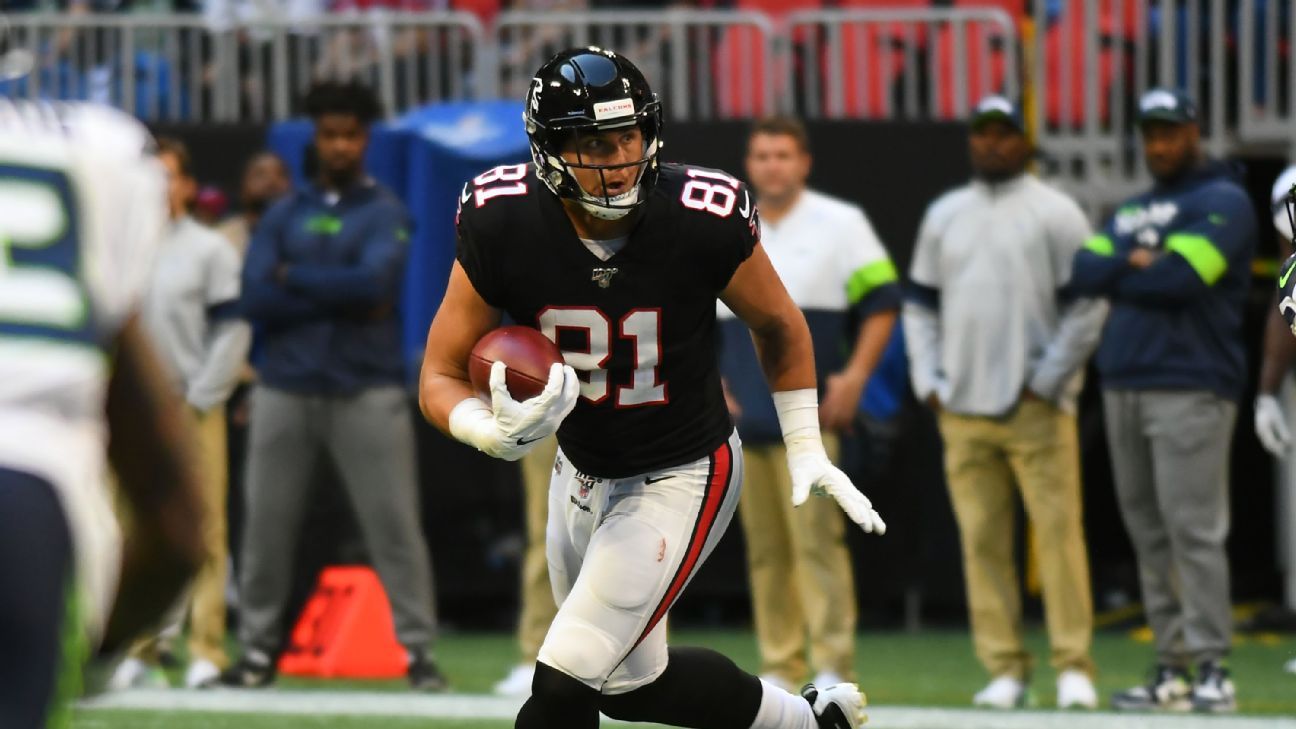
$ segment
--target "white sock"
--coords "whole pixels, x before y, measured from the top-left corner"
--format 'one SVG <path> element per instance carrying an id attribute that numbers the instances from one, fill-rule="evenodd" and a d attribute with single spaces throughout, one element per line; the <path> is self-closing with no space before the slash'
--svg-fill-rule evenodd
<path id="1" fill-rule="evenodd" d="M 801 696 L 792 694 L 761 680 L 763 692 L 761 703 L 751 729 L 818 729 L 817 720 L 809 703 Z"/>

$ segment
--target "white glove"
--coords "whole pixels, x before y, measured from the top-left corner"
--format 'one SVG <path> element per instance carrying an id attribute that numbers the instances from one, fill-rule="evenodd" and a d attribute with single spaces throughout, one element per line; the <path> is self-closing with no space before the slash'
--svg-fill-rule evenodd
<path id="1" fill-rule="evenodd" d="M 1259 394 L 1254 402 L 1254 425 L 1256 433 L 1263 446 L 1274 456 L 1282 458 L 1289 454 L 1291 445 L 1291 436 L 1282 407 L 1275 396 L 1271 394 Z"/>
<path id="2" fill-rule="evenodd" d="M 492 364 L 490 379 L 491 401 L 489 405 L 477 397 L 470 397 L 459 403 L 449 414 L 450 433 L 459 440 L 491 456 L 510 461 L 518 460 L 533 448 L 536 443 L 552 435 L 576 405 L 580 394 L 580 382 L 573 368 L 567 365 L 553 364 L 545 389 L 538 395 L 523 402 L 515 401 L 508 391 L 506 383 L 506 365 L 499 360 Z"/>
<path id="3" fill-rule="evenodd" d="M 830 461 L 823 446 L 819 428 L 817 394 L 813 389 L 773 393 L 773 397 L 787 450 L 789 469 L 792 481 L 792 504 L 800 507 L 812 493 L 833 498 L 851 520 L 870 533 L 885 534 L 886 525 L 867 497 L 855 487 L 848 477 Z"/>

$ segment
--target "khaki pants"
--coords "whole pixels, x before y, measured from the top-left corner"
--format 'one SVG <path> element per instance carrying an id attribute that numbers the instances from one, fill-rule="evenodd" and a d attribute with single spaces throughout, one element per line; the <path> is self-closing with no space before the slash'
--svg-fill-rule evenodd
<path id="1" fill-rule="evenodd" d="M 524 494 L 526 541 L 521 573 L 521 607 L 518 629 L 518 638 L 522 664 L 535 663 L 540 648 L 557 610 L 549 577 L 545 548 L 549 489 L 557 448 L 557 438 L 550 437 L 522 458 L 521 465 Z"/>
<path id="2" fill-rule="evenodd" d="M 973 638 L 977 656 L 992 676 L 1007 675 L 1025 679 L 1032 665 L 1023 643 L 1019 578 L 1014 558 L 1016 490 L 1020 492 L 1030 524 L 1041 577 L 1046 620 L 1052 649 L 1052 664 L 1057 670 L 1076 669 L 1092 673 L 1090 654 L 1093 617 L 1088 565 L 1083 532 L 1078 447 L 1075 418 L 1040 400 L 1023 401 L 1011 415 L 1003 418 L 972 417 L 942 412 L 939 425 L 945 442 L 945 467 L 952 502 L 960 532 Z"/>
<path id="3" fill-rule="evenodd" d="M 844 543 L 845 517 L 832 499 L 813 497 L 799 509 L 791 505 L 791 482 L 783 444 L 744 446 L 745 476 L 739 511 L 745 534 L 756 631 L 762 663 L 761 674 L 772 674 L 797 687 L 808 675 L 806 659 L 808 641 L 811 670 L 833 672 L 853 681 L 856 604 L 850 558 Z M 830 456 L 836 458 L 837 440 L 824 436 Z"/>
<path id="4" fill-rule="evenodd" d="M 161 634 L 140 640 L 131 650 L 132 656 L 155 663 L 162 643 L 177 634 L 187 611 L 190 629 L 188 645 L 191 660 L 203 658 L 222 668 L 228 663 L 224 645 L 226 621 L 225 591 L 228 575 L 227 524 L 226 498 L 228 489 L 228 462 L 226 420 L 224 409 L 217 407 L 203 414 L 187 408 L 192 417 L 195 451 L 199 463 L 201 493 L 204 508 L 203 541 L 207 556 L 183 601 L 171 615 Z"/>

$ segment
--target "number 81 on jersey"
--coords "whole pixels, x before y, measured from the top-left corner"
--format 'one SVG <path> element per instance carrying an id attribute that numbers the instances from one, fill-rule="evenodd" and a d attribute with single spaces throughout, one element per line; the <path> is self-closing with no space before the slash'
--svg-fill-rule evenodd
<path id="1" fill-rule="evenodd" d="M 581 396 L 594 404 L 601 404 L 615 391 L 614 407 L 624 408 L 664 404 L 668 402 L 667 386 L 660 378 L 661 339 L 660 334 L 661 310 L 654 308 L 634 309 L 621 318 L 616 327 L 618 338 L 629 340 L 633 348 L 634 367 L 630 385 L 611 385 L 606 367 L 610 358 L 614 332 L 612 320 L 597 307 L 546 307 L 537 316 L 540 331 L 552 341 L 558 342 L 562 330 L 581 332 L 589 345 L 582 351 L 562 350 L 565 361 L 575 369 L 587 373 L 589 379 L 581 383 Z"/>

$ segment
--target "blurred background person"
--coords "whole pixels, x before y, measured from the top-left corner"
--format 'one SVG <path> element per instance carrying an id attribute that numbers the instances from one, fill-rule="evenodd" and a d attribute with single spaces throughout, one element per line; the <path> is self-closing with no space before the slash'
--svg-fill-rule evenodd
<path id="1" fill-rule="evenodd" d="M 197 187 L 188 148 L 176 139 L 159 138 L 158 155 L 167 174 L 169 221 L 142 308 L 144 326 L 171 375 L 171 384 L 187 403 L 188 423 L 194 431 L 205 517 L 201 530 L 206 556 L 186 601 L 170 629 L 135 646 L 113 676 L 112 686 L 119 689 L 137 685 L 167 685 L 158 665 L 163 653 L 171 653 L 170 640 L 176 636 L 187 612 L 189 660 L 184 682 L 189 689 L 212 686 L 227 662 L 225 651 L 225 591 L 228 574 L 226 501 L 228 481 L 225 405 L 246 361 L 251 335 L 249 326 L 239 317 L 240 263 L 237 253 L 214 231 L 194 220 L 189 213 Z"/>
<path id="2" fill-rule="evenodd" d="M 856 599 L 842 513 L 827 499 L 812 499 L 794 510 L 785 449 L 775 408 L 747 326 L 722 304 L 717 304 L 723 341 L 722 370 L 731 409 L 744 444 L 745 481 L 739 511 L 745 534 L 754 618 L 761 657 L 761 678 L 792 692 L 808 679 L 807 658 L 818 687 L 854 681 Z M 821 395 L 820 414 L 829 455 L 837 459 L 840 448 L 832 433 L 848 430 L 856 416 L 864 389 L 891 336 L 900 299 L 895 268 L 862 209 L 806 187 L 812 161 L 806 128 L 796 119 L 776 117 L 757 122 L 748 136 L 746 171 L 757 199 L 740 201 L 740 210 L 753 203 L 759 208 L 761 243 L 794 302 L 802 309 L 810 328 Z M 853 311 L 863 323 L 853 332 L 847 328 Z"/>
<path id="3" fill-rule="evenodd" d="M 238 196 L 238 211 L 217 226 L 218 230 L 238 252 L 241 257 L 245 254 L 253 231 L 260 219 L 272 204 L 291 190 L 291 179 L 286 166 L 278 155 L 267 150 L 256 153 L 248 160 L 243 168 Z"/>
<path id="4" fill-rule="evenodd" d="M 1235 166 L 1205 158 L 1195 104 L 1185 93 L 1153 88 L 1140 98 L 1138 118 L 1147 168 L 1154 180 L 1153 188 L 1126 201 L 1100 233 L 1076 255 L 1074 285 L 1082 294 L 1108 296 L 1113 306 L 1096 358 L 1102 386 L 1107 438 L 1119 504 L 1138 562 L 1144 609 L 1155 638 L 1156 662 L 1147 683 L 1114 695 L 1113 707 L 1122 710 L 1162 709 L 1219 712 L 1236 710 L 1235 688 L 1225 664 L 1232 638 L 1229 567 L 1224 545 L 1229 531 L 1229 463 L 1236 409 L 1247 378 L 1242 321 L 1257 233 L 1254 213 Z M 1189 664 L 1197 664 L 1195 682 Z"/>
<path id="5" fill-rule="evenodd" d="M 1283 605 L 1280 609 L 1261 614 L 1257 619 L 1273 625 L 1296 626 L 1296 465 L 1293 461 L 1292 431 L 1296 429 L 1296 387 L 1289 376 L 1296 361 L 1296 338 L 1276 305 L 1269 308 L 1264 332 L 1262 358 L 1254 407 L 1254 427 L 1259 441 L 1277 460 L 1276 530 L 1279 564 L 1285 571 L 1285 588 Z M 1277 235 L 1278 260 L 1283 261 L 1292 254 L 1292 224 L 1289 218 L 1288 201 L 1296 182 L 1296 165 L 1288 167 L 1276 180 L 1271 190 L 1272 222 Z M 1285 664 L 1287 672 L 1296 674 L 1296 657 Z M 1291 287 L 1290 280 L 1279 277 L 1279 291 Z"/>
<path id="6" fill-rule="evenodd" d="M 493 685 L 494 693 L 507 696 L 529 696 L 539 650 L 557 610 L 549 578 L 545 541 L 548 510 L 549 487 L 557 451 L 557 438 L 550 438 L 525 455 L 520 462 L 524 493 L 525 543 L 521 567 L 520 611 L 517 630 L 519 661 L 504 679 Z"/>
<path id="7" fill-rule="evenodd" d="M 1090 235 L 1089 223 L 1076 202 L 1026 171 L 1033 153 L 1018 106 L 1002 96 L 981 99 L 970 121 L 968 141 L 974 180 L 934 200 L 924 215 L 911 265 L 909 298 L 903 313 L 914 392 L 937 414 L 944 443 L 947 482 L 960 533 L 969 610 L 976 655 L 993 680 L 973 698 L 975 705 L 1006 709 L 1023 706 L 1033 661 L 1023 641 L 1021 590 L 1014 554 L 1018 493 L 1024 505 L 1040 567 L 1046 620 L 1057 677 L 1057 706 L 1095 708 L 1091 655 L 1093 609 L 1082 517 L 1079 447 L 1075 415 L 1085 362 L 1096 347 L 1107 307 L 1099 300 L 1073 300 L 1068 294 L 1072 257 Z"/>
<path id="8" fill-rule="evenodd" d="M 259 328 L 262 350 L 256 363 L 260 382 L 252 396 L 240 581 L 240 660 L 222 675 L 224 684 L 259 688 L 275 680 L 275 659 L 282 644 L 295 547 L 310 497 L 311 478 L 317 457 L 324 452 L 332 459 L 355 512 L 368 552 L 391 604 L 397 638 L 407 652 L 409 684 L 417 690 L 444 690 L 447 684 L 431 654 L 435 626 L 430 559 L 421 529 L 412 414 L 403 384 L 405 376 L 396 308 L 407 257 L 409 216 L 400 199 L 365 173 L 364 160 L 371 125 L 382 113 L 373 91 L 355 82 L 325 82 L 312 87 L 305 100 L 312 120 L 319 169 L 312 183 L 271 207 L 254 232 L 243 270 L 243 309 Z"/>
<path id="9" fill-rule="evenodd" d="M 0 594 L 0 721 L 6 729 L 58 728 L 72 726 L 72 704 L 80 690 L 82 666 L 94 649 L 116 653 L 171 606 L 204 557 L 199 532 L 202 502 L 178 403 L 140 325 L 138 303 L 147 286 L 166 217 L 163 175 L 151 153 L 152 139 L 141 124 L 118 112 L 86 105 L 53 106 L 6 100 L 0 120 L 0 163 L 7 177 L 0 189 L 0 215 L 11 241 L 38 244 L 7 246 L 0 276 L 0 579 L 6 587 Z M 124 538 L 114 517 L 107 481 L 109 463 L 115 471 L 134 527 Z"/>

